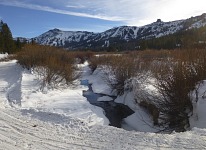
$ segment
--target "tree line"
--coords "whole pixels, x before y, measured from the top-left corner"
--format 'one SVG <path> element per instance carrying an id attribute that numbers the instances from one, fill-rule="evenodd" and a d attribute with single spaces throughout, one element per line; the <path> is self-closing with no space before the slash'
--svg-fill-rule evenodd
<path id="1" fill-rule="evenodd" d="M 99 48 L 98 50 L 102 51 L 105 50 L 110 52 L 111 51 L 115 52 L 116 51 L 129 51 L 138 50 L 155 49 L 153 50 L 167 49 L 171 50 L 175 49 L 196 48 L 202 48 L 200 49 L 206 48 L 206 26 L 199 28 L 195 28 L 177 32 L 177 33 L 172 34 L 164 36 L 157 38 L 154 37 L 150 39 L 140 39 L 128 41 L 120 41 L 112 42 L 112 39 L 110 42 L 110 46 L 106 48 Z"/>
<path id="2" fill-rule="evenodd" d="M 206 48 L 206 26 L 199 28 L 195 28 L 184 31 L 181 31 L 171 35 L 163 36 L 163 37 L 146 40 L 143 40 L 138 43 L 140 49 L 174 49 L 181 48 L 179 49 L 192 48 Z"/>
<path id="3" fill-rule="evenodd" d="M 20 50 L 23 45 L 23 44 L 18 37 L 17 40 L 14 40 L 12 36 L 12 33 L 8 25 L 2 21 L 0 23 L 0 53 L 10 53 L 8 54 L 14 53 L 20 51 Z"/>

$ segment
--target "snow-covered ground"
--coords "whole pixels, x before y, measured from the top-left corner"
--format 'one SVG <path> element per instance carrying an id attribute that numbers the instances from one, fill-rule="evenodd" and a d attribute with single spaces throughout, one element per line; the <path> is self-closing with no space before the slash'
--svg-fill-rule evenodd
<path id="1" fill-rule="evenodd" d="M 191 118 L 190 119 L 190 123 L 191 127 L 206 128 L 206 80 L 205 80 L 199 85 L 198 94 L 198 100 L 196 103 L 195 99 L 196 101 L 195 90 L 193 93 L 193 114 Z"/>
<path id="2" fill-rule="evenodd" d="M 55 89 L 42 92 L 39 89 L 39 81 L 37 77 L 29 72 L 23 69 L 14 60 L 6 62 L 0 62 L 0 150 L 16 150 L 29 149 L 33 150 L 38 149 L 45 150 L 49 149 L 53 150 L 76 149 L 132 149 L 130 150 L 139 149 L 206 149 L 206 129 L 202 129 L 194 128 L 190 131 L 182 133 L 162 134 L 137 132 L 135 131 L 128 131 L 105 125 L 103 124 L 108 124 L 108 120 L 105 117 L 102 109 L 95 106 L 90 105 L 86 99 L 82 95 L 82 90 L 84 90 L 88 87 L 78 85 L 74 87 L 70 87 L 62 89 Z M 95 79 L 87 73 L 88 68 L 85 64 L 80 67 L 84 68 L 84 73 L 82 79 L 86 76 Z M 126 97 L 130 95 L 129 93 Z"/>
<path id="3" fill-rule="evenodd" d="M 126 105 L 130 107 L 135 113 L 130 116 L 129 116 L 123 120 L 123 123 L 122 128 L 126 129 L 127 130 L 132 130 L 146 132 L 156 132 L 160 130 L 159 128 L 153 126 L 153 122 L 152 119 L 149 114 L 144 111 L 146 110 L 144 110 L 135 103 L 134 96 L 132 92 L 125 92 L 125 94 L 121 96 L 118 96 L 115 100 L 116 103 L 121 103 Z M 97 100 L 100 101 L 110 101 L 113 99 L 109 96 L 114 95 L 115 95 L 115 92 L 111 90 L 111 89 L 106 83 L 104 75 L 104 69 L 103 71 L 101 67 L 99 68 L 98 68 L 91 74 L 84 74 L 83 79 L 85 79 L 89 80 L 89 83 L 92 84 L 92 88 L 95 93 L 99 93 L 103 94 L 108 95 L 108 96 L 101 97 Z M 89 71 L 87 64 L 85 67 L 86 68 L 85 70 Z"/>
<path id="4" fill-rule="evenodd" d="M 95 125 L 93 124 L 104 125 L 109 125 L 108 119 L 104 116 L 103 111 L 101 108 L 92 105 L 87 101 L 85 97 L 82 96 L 82 91 L 88 88 L 84 86 L 78 85 L 74 87 L 58 89 L 49 90 L 43 91 L 43 92 L 39 90 L 40 86 L 40 83 L 37 77 L 26 70 L 24 70 L 17 64 L 15 60 L 14 61 L 4 62 L 0 62 L 0 90 L 1 96 L 0 103 L 8 103 L 13 106 L 22 109 L 32 110 L 37 112 L 41 111 L 42 112 L 55 113 L 76 118 L 81 119 L 89 125 Z"/>
<path id="5" fill-rule="evenodd" d="M 108 96 L 104 96 L 99 98 L 98 97 L 97 101 L 112 101 L 114 99 Z"/>
<path id="6" fill-rule="evenodd" d="M 195 128 L 191 131 L 186 132 L 182 133 L 174 133 L 169 135 L 165 134 L 146 133 L 136 132 L 131 132 L 116 128 L 108 126 L 93 126 L 89 128 L 84 124 L 77 120 L 67 117 L 63 119 L 59 116 L 52 114 L 50 116 L 51 119 L 57 118 L 61 121 L 65 121 L 68 125 L 63 125 L 56 123 L 51 123 L 42 121 L 38 119 L 35 119 L 31 116 L 22 116 L 19 110 L 15 110 L 14 108 L 8 108 L 0 110 L 0 150 L 21 150 L 25 149 L 36 150 L 70 150 L 68 149 L 77 150 L 122 150 L 157 149 L 206 149 L 206 129 L 201 129 Z"/>

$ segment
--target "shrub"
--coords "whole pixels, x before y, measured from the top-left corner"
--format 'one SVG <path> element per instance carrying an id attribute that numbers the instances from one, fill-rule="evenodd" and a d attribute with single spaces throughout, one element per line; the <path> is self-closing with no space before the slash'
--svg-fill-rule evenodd
<path id="1" fill-rule="evenodd" d="M 130 79 L 135 76 L 135 70 L 137 65 L 134 59 L 131 58 L 126 55 L 114 55 L 110 56 L 107 56 L 105 60 L 104 58 L 104 63 L 101 64 L 106 65 L 106 67 L 102 67 L 104 74 L 104 79 L 106 82 L 111 88 L 111 89 L 116 91 L 118 95 L 120 95 L 124 94 L 125 87 L 126 83 L 131 82 Z"/>
<path id="2" fill-rule="evenodd" d="M 171 130 L 182 131 L 186 130 L 189 126 L 189 113 L 193 111 L 192 100 L 190 93 L 194 90 L 198 90 L 196 85 L 206 78 L 206 57 L 205 59 L 206 50 L 179 50 L 171 51 L 167 53 L 166 57 L 159 58 L 159 54 L 151 55 L 157 52 L 152 52 L 149 58 L 151 63 L 147 63 L 148 67 L 148 71 L 151 72 L 150 79 L 154 79 L 156 82 L 149 82 L 155 88 L 155 92 L 145 91 L 135 89 L 135 94 L 138 103 L 143 106 L 152 114 L 154 123 L 156 124 L 155 118 L 153 114 L 154 108 L 157 108 L 160 113 L 159 118 L 164 125 L 168 125 Z M 148 55 L 148 51 L 146 51 L 146 55 L 142 52 L 141 56 L 143 56 L 145 61 L 145 56 L 149 56 Z M 134 85 L 135 88 L 142 87 Z M 156 107 L 151 107 L 150 105 L 154 106 Z M 161 53 L 160 51 L 156 53 Z"/>
<path id="3" fill-rule="evenodd" d="M 83 63 L 93 57 L 94 53 L 89 51 L 84 52 L 82 51 L 75 51 L 77 52 L 72 52 L 72 54 L 73 54 L 75 58 L 77 58 L 79 63 Z"/>
<path id="4" fill-rule="evenodd" d="M 146 101 L 141 101 L 139 104 L 140 106 L 145 108 L 151 115 L 152 116 L 154 125 L 159 125 L 159 120 L 158 122 L 159 117 L 159 113 L 160 113 L 158 109 L 154 104 L 150 103 L 149 103 Z"/>
<path id="5" fill-rule="evenodd" d="M 75 70 L 77 69 L 74 64 L 75 60 L 72 54 L 63 50 L 52 47 L 47 46 L 33 45 L 26 45 L 23 49 L 23 51 L 19 52 L 16 56 L 17 59 L 19 64 L 23 66 L 23 67 L 34 71 L 41 79 L 42 77 L 42 89 L 47 85 L 50 87 L 54 88 L 57 86 L 65 84 L 71 84 L 78 76 L 78 75 Z"/>
<path id="6" fill-rule="evenodd" d="M 163 113 L 161 120 L 163 120 L 164 124 L 168 124 L 170 128 L 180 131 L 182 131 L 189 127 L 189 118 L 188 113 L 192 111 L 192 103 L 189 93 L 193 87 L 190 87 L 188 78 L 186 77 L 189 72 L 185 68 L 181 63 L 176 63 L 172 69 L 168 69 L 168 66 L 164 66 L 167 68 L 161 68 L 161 70 L 156 77 L 157 79 L 157 84 L 156 86 L 160 95 L 160 96 L 155 98 L 155 103 L 159 111 Z"/>
<path id="7" fill-rule="evenodd" d="M 99 66 L 105 65 L 109 65 L 114 57 L 113 55 L 107 55 L 103 54 L 99 55 L 98 54 L 96 55 L 92 55 L 94 56 L 90 57 L 89 62 L 89 66 L 93 73 L 94 70 L 95 72 L 95 69 Z"/>

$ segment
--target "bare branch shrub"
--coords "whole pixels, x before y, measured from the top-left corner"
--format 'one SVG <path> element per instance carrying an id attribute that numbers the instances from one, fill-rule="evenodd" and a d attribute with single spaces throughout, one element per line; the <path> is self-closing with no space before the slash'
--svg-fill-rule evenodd
<path id="1" fill-rule="evenodd" d="M 136 69 L 139 64 L 133 59 L 129 57 L 126 55 L 120 55 L 118 56 L 110 56 L 108 62 L 107 60 L 106 66 L 104 70 L 105 75 L 104 78 L 107 83 L 111 88 L 112 89 L 116 91 L 118 95 L 120 95 L 124 94 L 124 91 L 129 89 L 125 89 L 126 86 L 125 85 L 130 85 L 132 84 L 127 82 L 131 82 L 132 77 L 135 77 L 136 73 Z M 127 86 L 127 88 L 130 87 L 128 86 Z"/>
<path id="2" fill-rule="evenodd" d="M 92 55 L 94 56 L 90 57 L 89 62 L 89 67 L 91 68 L 92 72 L 94 72 L 98 66 L 107 65 L 111 64 L 111 62 L 114 57 L 114 55 L 107 55 L 101 54 L 103 55 Z"/>
<path id="3" fill-rule="evenodd" d="M 157 116 L 158 116 L 160 121 L 159 124 L 168 125 L 171 130 L 182 131 L 186 130 L 189 126 L 189 114 L 193 109 L 192 102 L 191 91 L 195 90 L 198 91 L 198 86 L 195 86 L 206 78 L 206 50 L 198 50 L 194 49 L 188 50 L 177 50 L 164 53 L 167 55 L 159 55 L 161 51 L 156 52 L 154 51 L 150 51 L 142 52 L 139 56 L 144 58 L 150 59 L 150 63 L 147 63 L 148 67 L 151 72 L 150 78 L 155 80 L 155 82 L 146 83 L 146 79 L 139 88 L 143 89 L 135 89 L 135 95 L 138 103 L 149 111 L 153 117 L 154 124 L 157 124 Z M 152 91 L 148 90 L 144 90 L 144 85 L 147 86 L 150 84 L 154 88 Z M 158 111 L 159 115 L 156 115 Z M 167 56 L 163 58 L 162 56 Z"/>
<path id="4" fill-rule="evenodd" d="M 26 68 L 32 70 L 30 69 L 34 70 L 37 75 L 42 78 L 42 90 L 45 86 L 49 85 L 47 86 L 54 88 L 60 85 L 66 84 L 68 85 L 72 83 L 75 79 L 77 79 L 78 75 L 75 70 L 77 69 L 74 64 L 75 60 L 74 55 L 70 53 L 63 50 L 52 47 L 47 46 L 33 45 L 27 45 L 22 49 L 24 50 L 20 52 L 16 55 L 16 59 L 17 59 L 19 64 Z"/>
<path id="5" fill-rule="evenodd" d="M 94 53 L 89 51 L 74 51 L 76 52 L 71 52 L 71 53 L 73 56 L 74 57 L 78 60 L 78 63 L 82 64 L 86 61 L 91 59 L 94 55 Z"/>

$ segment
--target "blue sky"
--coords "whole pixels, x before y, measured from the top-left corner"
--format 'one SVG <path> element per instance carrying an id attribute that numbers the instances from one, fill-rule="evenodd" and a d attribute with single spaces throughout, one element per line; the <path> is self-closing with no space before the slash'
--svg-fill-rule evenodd
<path id="1" fill-rule="evenodd" d="M 113 27 L 124 25 L 131 25 L 140 26 L 145 25 L 151 23 L 155 21 L 159 18 L 165 21 L 170 21 L 188 18 L 192 16 L 201 15 L 202 13 L 206 13 L 206 0 L 0 0 L 0 17 L 4 22 L 8 23 L 14 37 L 20 36 L 21 37 L 27 37 L 29 38 L 37 36 L 51 29 L 56 28 L 67 31 L 85 31 L 100 32 L 104 31 Z"/>

